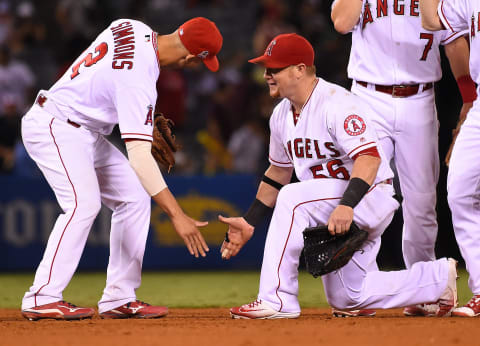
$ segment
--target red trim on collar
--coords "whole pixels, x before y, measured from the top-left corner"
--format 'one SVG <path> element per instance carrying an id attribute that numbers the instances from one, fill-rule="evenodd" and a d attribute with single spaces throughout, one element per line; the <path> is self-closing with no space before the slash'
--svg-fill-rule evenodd
<path id="1" fill-rule="evenodd" d="M 291 104 L 291 108 L 293 116 L 294 125 L 296 125 L 298 121 L 303 110 L 310 100 L 312 96 L 314 91 L 316 88 L 318 84 L 319 79 L 317 78 L 316 77 L 314 88 L 312 88 L 312 90 L 310 94 L 302 107 L 302 108 L 299 113 L 296 113 L 294 109 L 293 104 Z"/>

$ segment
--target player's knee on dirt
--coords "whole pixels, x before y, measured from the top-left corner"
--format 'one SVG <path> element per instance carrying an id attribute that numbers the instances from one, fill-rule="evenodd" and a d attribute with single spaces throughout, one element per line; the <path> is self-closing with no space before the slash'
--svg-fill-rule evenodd
<path id="1" fill-rule="evenodd" d="M 344 286 L 349 284 L 343 280 L 337 272 L 328 273 L 324 279 L 325 294 L 329 305 L 337 309 L 344 310 L 350 310 L 359 308 L 363 302 L 362 295 L 362 291 L 354 290 Z M 332 281 L 337 281 L 334 285 Z"/>

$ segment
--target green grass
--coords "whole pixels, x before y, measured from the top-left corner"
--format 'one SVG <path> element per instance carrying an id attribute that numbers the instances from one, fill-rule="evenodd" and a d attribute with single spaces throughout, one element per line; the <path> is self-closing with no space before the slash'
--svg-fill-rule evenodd
<path id="1" fill-rule="evenodd" d="M 152 304 L 163 304 L 172 308 L 185 307 L 228 307 L 252 301 L 257 296 L 259 280 L 259 271 L 227 271 L 196 272 L 186 271 L 184 272 L 145 272 L 143 276 L 142 285 L 137 291 L 138 298 Z M 77 273 L 64 293 L 64 299 L 78 305 L 95 306 L 100 298 L 104 287 L 106 277 L 104 273 Z M 0 274 L 0 308 L 20 308 L 22 296 L 32 283 L 34 274 Z M 301 272 L 299 278 L 299 300 L 302 307 L 327 307 L 321 279 L 315 279 L 305 272 Z M 460 277 L 458 281 L 459 295 L 459 301 L 462 305 L 471 298 L 471 292 L 467 285 L 468 274 L 464 270 L 459 272 Z"/>

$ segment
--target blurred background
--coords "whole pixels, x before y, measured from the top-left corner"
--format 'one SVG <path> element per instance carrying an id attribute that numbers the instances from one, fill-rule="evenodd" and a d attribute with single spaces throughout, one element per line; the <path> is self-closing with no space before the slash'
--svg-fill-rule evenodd
<path id="1" fill-rule="evenodd" d="M 346 72 L 351 41 L 350 35 L 342 36 L 334 31 L 330 18 L 330 0 L 31 0 L 0 0 L 0 271 L 34 271 L 40 261 L 50 230 L 60 210 L 48 185 L 23 148 L 19 127 L 21 118 L 31 105 L 39 89 L 47 89 L 62 75 L 72 62 L 109 23 L 118 18 L 131 18 L 143 21 L 161 34 L 171 33 L 183 22 L 195 16 L 204 16 L 216 22 L 224 37 L 224 45 L 219 57 L 221 66 L 218 73 L 211 73 L 201 65 L 192 71 L 163 70 L 157 83 L 158 97 L 156 108 L 175 121 L 177 137 L 183 148 L 176 157 L 177 163 L 170 173 L 165 175 L 170 188 L 190 216 L 211 222 L 203 231 L 211 250 L 206 259 L 193 260 L 158 207 L 153 206 L 151 230 L 144 261 L 145 269 L 215 269 L 219 268 L 258 269 L 261 264 L 266 225 L 259 227 L 254 237 L 236 259 L 226 262 L 221 260 L 218 251 L 226 230 L 216 219 L 218 214 L 234 216 L 244 213 L 255 195 L 259 180 L 268 164 L 268 120 L 275 103 L 269 96 L 263 78 L 263 70 L 246 62 L 250 58 L 260 55 L 273 37 L 280 33 L 297 32 L 310 40 L 316 51 L 315 63 L 320 77 L 348 88 L 350 84 Z M 443 55 L 444 78 L 435 85 L 440 124 L 440 160 L 444 160 L 462 101 Z M 108 259 L 109 211 L 103 208 L 90 235 L 80 266 L 83 270 L 104 270 Z M 439 236 L 437 243 L 437 256 L 451 256 L 461 259 L 454 237 L 446 197 L 446 166 L 442 164 L 438 193 Z M 379 263 L 383 268 L 404 268 L 401 250 L 402 217 L 399 211 L 382 239 Z M 117 129 L 109 138 L 124 152 L 124 147 Z"/>

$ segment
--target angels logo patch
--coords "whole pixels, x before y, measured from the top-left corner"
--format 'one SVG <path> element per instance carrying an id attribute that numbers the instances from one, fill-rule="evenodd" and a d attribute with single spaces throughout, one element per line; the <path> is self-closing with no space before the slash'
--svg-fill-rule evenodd
<path id="1" fill-rule="evenodd" d="M 152 118 L 153 112 L 153 107 L 154 106 L 150 105 L 148 106 L 147 107 L 148 111 L 146 117 L 146 119 L 144 125 L 152 125 L 153 127 L 153 116 Z"/>
<path id="2" fill-rule="evenodd" d="M 366 125 L 364 121 L 360 116 L 353 114 L 352 114 L 345 119 L 344 124 L 344 128 L 347 133 L 351 136 L 356 136 L 360 135 L 364 133 L 366 128 Z"/>

